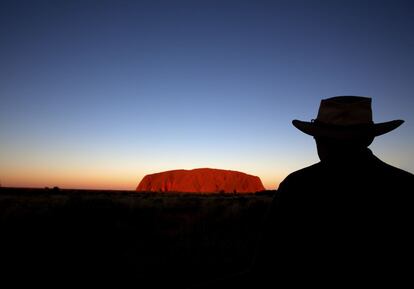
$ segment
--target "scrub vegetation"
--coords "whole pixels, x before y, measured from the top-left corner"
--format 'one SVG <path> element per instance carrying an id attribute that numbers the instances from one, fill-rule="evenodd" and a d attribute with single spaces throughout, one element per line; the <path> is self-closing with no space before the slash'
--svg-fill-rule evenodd
<path id="1" fill-rule="evenodd" d="M 271 201 L 273 192 L 269 191 L 256 194 L 217 194 L 213 195 L 157 193 L 138 193 L 130 191 L 109 191 L 63 190 L 56 187 L 52 189 L 22 189 L 0 188 L 0 198 L 1 254 L 8 273 L 20 272 L 21 274 L 45 272 L 60 274 L 70 271 L 71 278 L 97 275 L 102 277 L 107 273 L 119 277 L 145 281 L 151 280 L 152 285 L 175 284 L 186 287 L 214 277 L 224 276 L 243 270 L 249 266 L 259 234 L 263 219 Z"/>

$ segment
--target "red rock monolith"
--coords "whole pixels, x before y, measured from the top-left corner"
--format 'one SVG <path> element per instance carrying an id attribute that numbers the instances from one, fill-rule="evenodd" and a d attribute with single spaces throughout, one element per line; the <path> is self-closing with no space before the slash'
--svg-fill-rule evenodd
<path id="1" fill-rule="evenodd" d="M 176 170 L 168 171 L 147 175 L 143 178 L 136 189 L 136 191 L 157 192 L 174 192 L 197 193 L 253 193 L 259 191 L 265 190 L 265 189 L 259 177 L 236 171 L 205 168 L 200 169 L 186 170 Z"/>

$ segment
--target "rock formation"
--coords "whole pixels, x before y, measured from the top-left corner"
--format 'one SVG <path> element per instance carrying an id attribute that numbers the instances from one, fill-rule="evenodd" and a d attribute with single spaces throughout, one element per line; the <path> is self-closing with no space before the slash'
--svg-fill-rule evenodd
<path id="1" fill-rule="evenodd" d="M 158 192 L 177 192 L 200 193 L 250 193 L 265 190 L 259 177 L 246 174 L 241 172 L 226 170 L 204 168 L 199 169 L 187 170 L 175 170 L 146 175 L 141 181 L 135 191 Z"/>

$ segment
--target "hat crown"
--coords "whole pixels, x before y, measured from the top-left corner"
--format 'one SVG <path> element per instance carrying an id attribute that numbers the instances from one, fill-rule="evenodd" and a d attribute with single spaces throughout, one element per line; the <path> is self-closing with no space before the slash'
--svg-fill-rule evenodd
<path id="1" fill-rule="evenodd" d="M 338 96 L 325 99 L 321 100 L 321 101 L 316 121 L 326 124 L 333 125 L 346 126 L 350 125 L 373 124 L 372 116 L 372 112 L 371 105 L 372 100 L 370 97 L 354 96 Z"/>

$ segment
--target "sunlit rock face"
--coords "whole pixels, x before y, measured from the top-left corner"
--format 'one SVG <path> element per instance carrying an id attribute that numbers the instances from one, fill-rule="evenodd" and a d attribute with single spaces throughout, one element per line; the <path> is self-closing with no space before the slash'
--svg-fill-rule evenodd
<path id="1" fill-rule="evenodd" d="M 146 175 L 139 184 L 135 191 L 158 192 L 176 192 L 199 193 L 250 193 L 265 190 L 259 177 L 246 174 L 241 172 L 226 170 L 204 168 L 199 169 L 187 170 L 175 170 Z"/>

